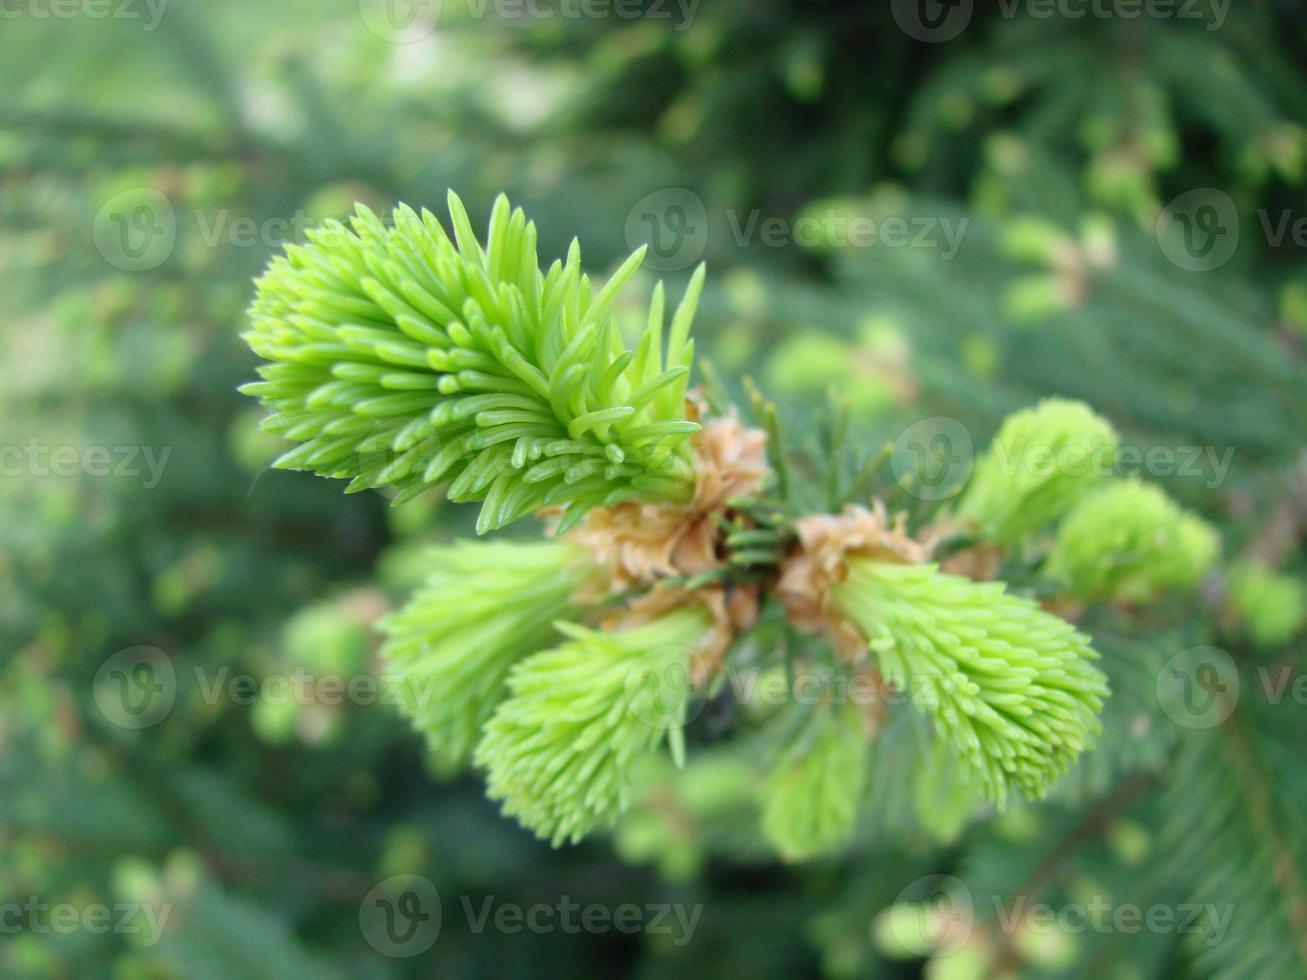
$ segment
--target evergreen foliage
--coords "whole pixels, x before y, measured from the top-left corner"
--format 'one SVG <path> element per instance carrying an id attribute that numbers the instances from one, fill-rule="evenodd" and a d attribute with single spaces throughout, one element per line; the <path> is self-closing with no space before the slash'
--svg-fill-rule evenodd
<path id="1" fill-rule="evenodd" d="M 1099 732 L 1098 714 L 1109 691 L 1087 637 L 1027 599 L 1005 593 L 1003 583 L 979 583 L 938 572 L 932 565 L 901 565 L 854 558 L 846 581 L 835 589 L 835 603 L 863 630 L 887 679 L 919 709 L 929 713 L 957 756 L 975 771 L 990 797 L 1002 805 L 1012 787 L 1033 798 L 1041 797 Z"/>
<path id="2" fill-rule="evenodd" d="M 1231 599 L 1236 612 L 1252 639 L 1260 646 L 1273 647 L 1289 642 L 1307 623 L 1307 584 L 1295 577 L 1276 573 L 1260 562 L 1248 561 L 1233 569 L 1230 578 Z"/>
<path id="3" fill-rule="evenodd" d="M 26 900 L 172 910 L 156 943 L 134 932 L 21 928 L 0 941 L 0 974 L 17 978 L 346 977 L 667 975 L 1190 978 L 1305 975 L 1301 609 L 1304 563 L 1307 281 L 1296 231 L 1303 180 L 1307 26 L 1291 3 L 1143 5 L 1137 16 L 1068 17 L 1044 4 L 975 4 L 956 39 L 923 44 L 894 18 L 911 4 L 644 4 L 639 17 L 502 18 L 493 6 L 424 5 L 398 44 L 377 6 L 229 3 L 129 5 L 123 17 L 11 7 L 0 66 L 0 315 L 8 340 L 0 381 L 0 904 Z M 814 864 L 785 863 L 765 834 L 760 789 L 824 708 L 769 696 L 812 670 L 863 671 L 884 664 L 868 644 L 851 665 L 766 602 L 712 684 L 685 686 L 685 717 L 631 767 L 624 814 L 598 793 L 585 847 L 549 849 L 494 812 L 479 771 L 450 772 L 512 693 L 502 671 L 571 648 L 577 683 L 600 664 L 579 654 L 617 641 L 611 625 L 645 596 L 544 583 L 554 548 L 523 516 L 508 541 L 471 543 L 478 510 L 450 503 L 449 486 L 517 440 L 467 452 L 431 484 L 422 479 L 446 439 L 396 443 L 398 424 L 431 425 L 421 401 L 503 393 L 440 391 L 443 367 L 386 363 L 377 350 L 456 350 L 504 361 L 466 307 L 512 336 L 485 306 L 487 239 L 467 250 L 443 209 L 448 187 L 461 191 L 469 227 L 486 228 L 501 190 L 537 221 L 537 272 L 571 268 L 571 235 L 580 234 L 590 274 L 615 270 L 646 239 L 651 248 L 609 307 L 618 343 L 593 360 L 609 368 L 644 342 L 657 271 L 680 296 L 700 259 L 709 265 L 695 318 L 696 378 L 711 406 L 767 430 L 773 479 L 746 508 L 716 512 L 722 547 L 705 589 L 733 597 L 768 582 L 795 545 L 793 520 L 882 500 L 956 577 L 1006 583 L 997 607 L 1026 597 L 1091 640 L 1108 687 L 1098 737 L 1036 803 L 1012 797 L 1001 813 L 932 710 L 897 697 L 865 748 L 864 786 L 847 839 Z M 956 533 L 961 494 L 932 502 L 902 478 L 902 434 L 927 417 L 958 421 L 981 451 L 1010 417 L 1051 399 L 1081 402 L 1120 434 L 1116 471 L 1069 507 L 1004 541 Z M 333 355 L 321 363 L 257 359 L 243 341 L 252 283 L 291 244 L 268 288 L 273 333 L 303 358 L 299 328 L 282 317 L 319 257 L 393 348 L 369 346 L 325 305 Z M 581 433 L 586 452 L 537 486 L 580 519 L 597 508 L 582 461 L 656 471 L 616 475 L 634 507 L 679 501 L 696 435 L 672 432 L 615 464 L 608 454 L 620 422 Z M 495 912 L 563 899 L 584 905 L 703 908 L 692 936 L 498 932 Z M 427 877 L 445 900 L 439 940 L 412 958 L 382 954 L 360 928 L 360 905 L 378 883 L 401 873 Z M 411 201 L 419 240 L 449 238 L 451 321 L 424 312 L 354 250 L 381 239 L 401 269 L 416 255 L 389 210 Z M 120 728 L 105 711 L 107 658 L 143 644 L 166 653 L 177 681 L 167 717 L 147 729 Z M 1198 188 L 1229 195 L 1220 228 L 1240 233 L 1227 262 L 1202 273 L 1179 267 L 1158 243 L 1167 204 Z M 483 507 L 482 530 L 509 519 L 537 459 L 465 478 L 457 496 Z M 459 682 L 393 711 L 395 663 L 426 655 Z M 237 387 L 268 368 L 281 389 L 300 436 L 259 429 L 265 411 Z M 874 244 L 770 234 L 799 220 L 875 222 Z M 566 781 L 521 812 L 554 830 L 583 782 Z M 516 577 L 542 604 L 500 601 L 494 628 L 470 613 Z M 960 917 L 918 886 L 949 874 L 971 899 Z M 268 467 L 285 453 L 379 495 Z M 511 423 L 475 412 L 439 430 L 470 439 Z M 1056 915 L 1108 904 L 1107 926 L 1062 930 Z M 1108 495 L 1140 502 L 1167 533 L 1121 518 Z M 450 346 L 412 340 L 398 321 L 414 309 Z M 1136 909 L 1175 924 L 1119 929 L 1109 917 Z M 532 388 L 519 410 L 567 429 Z M 546 594 L 557 618 L 589 629 L 580 642 L 544 622 Z M 345 234 L 316 244 L 301 231 L 334 221 Z M 481 652 L 451 645 L 461 630 L 489 638 Z M 463 913 L 495 898 L 479 934 Z M 583 758 L 608 773 L 612 757 L 590 746 Z M 914 246 L 880 235 L 902 220 Z M 615 407 L 587 383 L 577 398 Z M 849 410 L 822 405 L 833 384 Z M 318 441 L 330 424 L 352 443 Z M 500 744 L 528 746 L 525 726 Z"/>
<path id="4" fill-rule="evenodd" d="M 308 246 L 291 246 L 260 279 L 248 343 L 271 364 L 261 369 L 264 380 L 243 388 L 276 409 L 267 426 L 301 445 L 273 464 L 351 480 L 349 490 L 393 485 L 400 503 L 446 480 L 453 501 L 483 501 L 478 532 L 496 529 L 546 505 L 567 506 L 573 522 L 591 506 L 640 495 L 676 499 L 688 491 L 685 437 L 698 426 L 681 415 L 693 348 L 688 335 L 703 276 L 693 279 L 665 342 L 662 291 L 657 292 L 637 349 L 627 351 L 611 316 L 611 305 L 644 256 L 637 250 L 599 291 L 581 271 L 579 243 L 574 241 L 566 260 L 540 271 L 535 227 L 501 195 L 494 206 L 484 248 L 477 240 L 461 200 L 451 192 L 448 199 L 454 236 L 452 240 L 431 212 L 399 207 L 391 229 L 363 206 L 348 227 L 335 220 L 310 233 Z"/>
<path id="5" fill-rule="evenodd" d="M 1158 488 L 1133 479 L 1112 482 L 1086 498 L 1062 523 L 1048 558 L 1049 575 L 1066 583 L 1074 595 L 1087 599 L 1117 598 L 1144 602 L 1163 588 L 1193 588 L 1216 560 L 1220 543 L 1214 531 L 1199 518 L 1185 513 Z"/>
<path id="6" fill-rule="evenodd" d="M 1083 403 L 1048 398 L 1035 407 L 1009 415 L 979 462 L 958 507 L 959 515 L 975 523 L 981 535 L 1006 545 L 1016 544 L 1023 537 L 1057 520 L 1114 466 L 1118 438 L 1109 423 L 1095 415 Z"/>
<path id="7" fill-rule="evenodd" d="M 405 607 L 387 617 L 380 625 L 390 638 L 382 651 L 389 673 L 403 679 L 400 689 L 403 710 L 426 737 L 442 770 L 453 771 L 469 759 L 483 726 L 505 694 L 508 671 L 527 654 L 548 646 L 553 621 L 568 618 L 576 611 L 571 599 L 593 573 L 578 550 L 562 542 L 533 543 L 493 542 L 482 545 L 464 542 L 431 551 L 426 560 L 434 571 Z"/>
<path id="8" fill-rule="evenodd" d="M 476 762 L 487 770 L 488 795 L 503 802 L 504 811 L 553 844 L 575 842 L 595 828 L 609 824 L 627 804 L 633 769 L 668 737 L 679 738 L 686 708 L 688 661 L 708 624 L 707 613 L 691 606 L 645 624 L 610 633 L 564 623 L 557 626 L 570 640 L 557 647 L 526 658 L 510 672 L 509 697 L 498 706 L 476 751 Z"/>
<path id="9" fill-rule="evenodd" d="M 786 861 L 800 861 L 840 850 L 855 831 L 856 819 L 868 773 L 868 741 L 858 705 L 845 703 L 817 712 L 807 731 L 788 748 L 767 777 L 762 793 L 761 832 Z"/>

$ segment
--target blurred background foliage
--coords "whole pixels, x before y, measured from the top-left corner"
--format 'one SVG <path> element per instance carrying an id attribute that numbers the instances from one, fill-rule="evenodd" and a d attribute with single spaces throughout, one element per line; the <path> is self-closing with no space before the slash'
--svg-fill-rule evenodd
<path id="1" fill-rule="evenodd" d="M 0 28 L 1 445 L 10 451 L 0 486 L 0 901 L 169 904 L 174 916 L 162 938 L 30 929 L 0 936 L 4 977 L 835 976 L 1307 976 L 1307 768 L 1301 760 L 1302 704 L 1267 696 L 1259 677 L 1301 676 L 1303 661 L 1307 278 L 1302 245 L 1266 229 L 1307 216 L 1302 190 L 1307 154 L 1307 15 L 1297 3 L 1249 0 L 1206 18 L 1033 16 L 1032 5 L 980 5 L 956 39 L 928 44 L 899 27 L 895 5 L 835 0 L 705 0 L 692 8 L 647 2 L 640 17 L 515 16 L 520 7 L 446 0 L 397 36 L 371 1 L 168 3 L 114 5 L 119 17 L 34 3 L 7 6 Z M 683 235 L 659 200 L 697 203 L 689 258 L 663 264 L 675 293 L 700 254 L 710 265 L 698 343 L 734 393 L 749 374 L 779 401 L 790 431 L 805 434 L 831 386 L 851 405 L 851 437 L 874 450 L 922 417 L 955 417 L 982 447 L 1003 414 L 1050 392 L 1085 399 L 1140 449 L 1202 447 L 1230 469 L 1148 473 L 1221 528 L 1226 565 L 1199 595 L 1159 608 L 1094 610 L 1087 618 L 1114 684 L 1103 742 L 1048 803 L 970 819 L 946 799 L 947 781 L 909 778 L 931 764 L 908 717 L 880 737 L 859 840 L 848 858 L 786 867 L 761 843 L 755 799 L 768 746 L 727 743 L 710 710 L 687 770 L 649 772 L 643 801 L 612 837 L 554 853 L 496 814 L 474 782 L 434 779 L 419 740 L 387 705 L 260 697 L 257 682 L 289 675 L 359 677 L 377 669 L 372 622 L 423 577 L 424 546 L 471 532 L 468 510 L 421 500 L 399 510 L 306 475 L 266 471 L 279 449 L 235 387 L 253 376 L 253 357 L 239 339 L 253 278 L 280 245 L 357 202 L 438 207 L 451 186 L 481 220 L 501 189 L 536 219 L 547 258 L 578 233 L 597 272 L 614 267 L 647 217 Z M 1012 934 L 985 920 L 990 895 L 1056 902 L 1105 893 L 1118 902 L 1235 902 L 1235 925 L 1220 944 L 1170 933 Z M 692 943 L 666 935 L 474 935 L 453 895 L 511 903 L 703 903 Z M 897 944 L 885 918 L 906 883 L 936 872 L 956 873 L 977 895 L 977 931 L 961 952 L 925 962 Z M 1232 720 L 1209 731 L 1186 731 L 1157 710 L 1157 675 L 1179 650 L 1217 643 L 1239 663 L 1244 692 Z M 438 944 L 414 959 L 381 956 L 359 930 L 359 904 L 377 880 L 410 871 L 430 878 L 447 900 Z M 1204 187 L 1228 194 L 1241 234 L 1228 262 L 1199 273 L 1172 262 L 1155 229 L 1166 202 Z M 165 720 L 139 731 L 114 724 L 104 710 L 106 658 L 142 644 L 165 652 L 176 672 L 176 701 Z M 751 219 L 810 217 L 827 230 L 859 217 L 965 229 L 952 256 L 935 232 L 919 247 L 739 233 Z M 114 229 L 146 203 L 173 228 L 141 255 L 114 250 Z M 83 464 L 60 476 L 37 454 L 68 445 Z M 90 463 L 89 446 L 111 450 L 110 473 Z"/>

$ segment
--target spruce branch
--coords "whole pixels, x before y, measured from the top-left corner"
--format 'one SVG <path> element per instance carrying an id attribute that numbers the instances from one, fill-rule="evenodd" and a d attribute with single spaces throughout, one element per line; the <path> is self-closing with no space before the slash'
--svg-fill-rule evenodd
<path id="1" fill-rule="evenodd" d="M 775 627 L 821 635 L 829 645 L 785 644 L 786 670 L 818 664 L 875 675 L 908 692 L 936 725 L 931 771 L 939 793 L 917 792 L 916 804 L 948 803 L 937 832 L 951 837 L 974 810 L 979 790 L 1002 806 L 1012 788 L 1038 798 L 1093 740 L 1107 686 L 1086 636 L 1003 585 L 943 573 L 931 561 L 934 539 L 914 537 L 903 514 L 892 519 L 874 484 L 889 455 L 856 446 L 843 401 L 834 397 L 817 434 L 823 458 L 812 467 L 782 429 L 775 407 L 750 380 L 744 386 L 760 428 L 745 428 L 717 380 L 711 401 L 685 397 L 693 347 L 689 329 L 705 276 L 698 269 L 666 332 L 662 287 L 654 289 L 647 324 L 632 349 L 625 348 L 610 308 L 642 259 L 638 251 L 598 290 L 580 269 L 579 248 L 543 272 L 537 261 L 535 227 L 500 197 L 483 246 L 451 193 L 451 237 L 432 214 L 399 207 L 390 226 L 362 206 L 348 226 L 332 221 L 273 263 L 258 283 L 249 345 L 266 360 L 262 381 L 245 387 L 274 410 L 266 426 L 299 444 L 276 464 L 351 480 L 349 490 L 389 487 L 398 503 L 444 482 L 451 500 L 482 501 L 478 533 L 536 511 L 549 517 L 549 538 L 537 543 L 457 543 L 432 552 L 432 575 L 408 605 L 384 620 L 386 662 L 404 678 L 402 708 L 427 739 L 439 769 L 455 771 L 471 760 L 506 813 L 557 846 L 609 825 L 626 806 L 634 767 L 666 744 L 680 764 L 687 704 L 697 693 L 719 690 L 736 638 L 775 636 Z M 957 510 L 967 538 L 1012 547 L 1057 521 L 1089 494 L 1115 456 L 1113 428 L 1080 403 L 1050 399 L 1006 421 Z M 762 832 L 789 861 L 837 850 L 853 832 L 872 755 L 860 711 L 832 702 L 787 713 L 797 727 L 779 731 L 780 760 L 763 790 Z M 845 510 L 838 516 L 809 512 L 808 503 Z"/>
<path id="2" fill-rule="evenodd" d="M 1087 496 L 1062 522 L 1047 561 L 1047 572 L 1053 579 L 1062 581 L 1073 595 L 1088 600 L 1120 599 L 1141 602 L 1163 590 L 1193 588 L 1213 564 L 1221 547 L 1215 531 L 1199 518 L 1182 510 L 1159 488 L 1132 478 L 1107 483 Z"/>
<path id="3" fill-rule="evenodd" d="M 1007 547 L 1016 545 L 1026 536 L 1057 520 L 1109 471 L 1116 457 L 1118 438 L 1112 427 L 1082 403 L 1062 399 L 1045 399 L 1035 407 L 1012 414 L 1004 421 L 987 452 L 978 461 L 971 481 L 958 507 L 958 517 L 977 527 L 981 535 Z"/>
<path id="4" fill-rule="evenodd" d="M 932 564 L 909 565 L 855 558 L 849 561 L 847 580 L 834 588 L 835 603 L 865 634 L 886 677 L 933 717 L 958 757 L 978 772 L 988 795 L 1002 805 L 1013 786 L 1032 798 L 1041 797 L 1100 730 L 1098 715 L 1108 690 L 1087 637 L 1027 599 L 1007 593 L 1002 583 L 981 583 L 942 573 Z"/>
<path id="5" fill-rule="evenodd" d="M 803 861 L 840 849 L 853 834 L 863 791 L 869 772 L 869 743 L 857 705 L 847 703 L 822 706 L 811 721 L 810 730 L 787 746 L 762 788 L 762 833 L 786 861 Z"/>
<path id="6" fill-rule="evenodd" d="M 509 670 L 525 656 L 548 645 L 556 634 L 551 624 L 576 613 L 572 597 L 594 574 L 577 547 L 567 542 L 549 541 L 536 543 L 462 542 L 431 552 L 432 575 L 405 607 L 380 623 L 389 640 L 381 651 L 389 669 L 401 676 L 401 708 L 426 737 L 438 767 L 451 772 L 466 764 L 485 724 L 505 694 Z"/>
<path id="7" fill-rule="evenodd" d="M 509 675 L 509 696 L 495 712 L 476 751 L 476 762 L 487 771 L 487 793 L 503 803 L 504 812 L 554 844 L 577 841 L 597 827 L 606 826 L 624 809 L 631 785 L 633 767 L 668 738 L 678 736 L 683 721 L 688 691 L 689 662 L 694 649 L 712 623 L 708 611 L 692 604 L 650 622 L 625 629 L 598 631 L 566 623 L 557 624 L 570 641 L 521 661 Z"/>
<path id="8" fill-rule="evenodd" d="M 644 252 L 634 253 L 599 290 L 582 271 L 579 245 L 574 241 L 567 257 L 542 271 L 537 260 L 535 227 L 502 196 L 495 202 L 485 246 L 478 241 L 459 197 L 449 193 L 452 239 L 432 213 L 399 206 L 390 228 L 361 204 L 348 226 L 334 221 L 309 234 L 309 245 L 288 247 L 259 280 L 246 341 L 270 363 L 259 369 L 263 380 L 243 387 L 274 410 L 265 427 L 301 444 L 273 465 L 350 480 L 349 491 L 393 486 L 399 503 L 447 481 L 450 500 L 483 502 L 477 532 L 498 528 L 547 505 L 565 507 L 569 524 L 594 506 L 636 497 L 670 501 L 683 500 L 690 491 L 686 437 L 699 428 L 682 411 L 694 346 L 689 333 L 703 280 L 702 268 L 695 274 L 664 338 L 663 292 L 656 289 L 645 329 L 633 350 L 626 350 L 610 309 L 619 292 L 639 266 Z"/>

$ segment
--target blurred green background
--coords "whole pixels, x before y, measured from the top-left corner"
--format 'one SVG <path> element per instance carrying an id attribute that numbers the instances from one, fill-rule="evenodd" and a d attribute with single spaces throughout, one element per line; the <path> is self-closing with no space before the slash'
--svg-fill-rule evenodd
<path id="1" fill-rule="evenodd" d="M 1307 478 L 1307 198 L 1307 11 L 1297 3 L 870 3 L 851 0 L 444 0 L 283 0 L 5 0 L 0 16 L 0 884 L 0 976 L 65 978 L 773 976 L 1307 976 L 1307 767 L 1301 759 L 1302 546 Z M 1226 563 L 1202 593 L 1170 608 L 1104 612 L 1093 624 L 1115 689 L 1104 742 L 1057 800 L 981 820 L 946 842 L 923 830 L 890 766 L 879 770 L 855 851 L 846 858 L 787 868 L 760 843 L 749 756 L 710 717 L 686 774 L 652 776 L 648 795 L 614 835 L 555 852 L 498 815 L 474 779 L 440 780 L 385 695 L 276 694 L 269 679 L 367 678 L 377 669 L 372 622 L 422 579 L 424 546 L 470 533 L 474 510 L 423 499 L 393 510 L 381 496 L 266 467 L 285 447 L 259 430 L 260 408 L 236 392 L 256 362 L 239 338 L 253 279 L 278 248 L 360 200 L 381 211 L 399 200 L 438 211 L 452 186 L 480 222 L 500 190 L 535 218 L 549 260 L 577 234 L 596 274 L 645 241 L 654 246 L 634 294 L 665 276 L 675 296 L 700 258 L 710 265 L 698 343 L 731 391 L 753 376 L 802 435 L 832 385 L 851 404 L 854 436 L 876 447 L 924 418 L 958 419 L 981 448 L 1004 414 L 1050 392 L 1083 399 L 1118 425 L 1144 473 L 1221 528 Z M 957 955 L 922 959 L 897 943 L 884 915 L 907 884 L 940 871 L 958 875 L 987 910 L 990 895 L 1113 896 L 1117 901 L 1234 903 L 1235 919 L 1220 943 L 1174 929 L 981 936 Z M 1245 680 L 1237 724 L 1198 733 L 1166 722 L 1153 692 L 1169 657 L 1204 642 L 1228 651 Z M 493 906 L 703 907 L 693 931 L 475 927 L 487 897 Z M 395 949 L 360 910 L 379 881 L 420 874 L 443 898 L 438 939 Z M 166 704 L 142 717 L 120 702 L 122 678 L 143 664 L 169 674 Z M 82 913 L 108 906 L 113 926 L 99 928 Z M 78 910 L 73 926 L 52 923 L 53 907 Z M 1271 698 L 1265 676 L 1290 680 Z"/>

